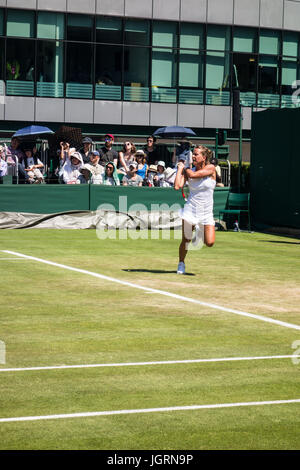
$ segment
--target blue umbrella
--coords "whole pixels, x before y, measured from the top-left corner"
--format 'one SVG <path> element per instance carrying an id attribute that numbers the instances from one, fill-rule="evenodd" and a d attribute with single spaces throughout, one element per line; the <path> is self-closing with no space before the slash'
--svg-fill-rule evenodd
<path id="1" fill-rule="evenodd" d="M 195 132 L 190 129 L 191 128 L 186 128 L 182 126 L 165 126 L 167 127 L 163 127 L 156 130 L 153 135 L 156 136 L 163 138 L 182 138 L 190 136 L 196 136 Z"/>
<path id="2" fill-rule="evenodd" d="M 48 127 L 32 125 L 18 130 L 13 136 L 14 137 L 20 137 L 35 136 L 45 134 L 53 134 L 54 132 L 50 129 Z"/>

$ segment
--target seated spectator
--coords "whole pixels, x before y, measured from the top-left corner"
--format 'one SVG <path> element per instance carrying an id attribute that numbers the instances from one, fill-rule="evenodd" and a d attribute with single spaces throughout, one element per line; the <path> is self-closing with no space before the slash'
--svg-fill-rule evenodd
<path id="1" fill-rule="evenodd" d="M 116 165 L 112 162 L 107 162 L 106 166 L 105 167 L 105 171 L 102 175 L 102 184 L 106 185 L 115 186 L 120 186 L 120 182 L 116 167 Z"/>
<path id="2" fill-rule="evenodd" d="M 78 178 L 80 184 L 90 184 L 92 175 L 91 171 L 88 166 L 89 165 L 82 165 L 79 171 L 80 173 L 80 174 Z"/>
<path id="3" fill-rule="evenodd" d="M 25 179 L 25 183 L 31 184 L 36 183 L 43 183 L 44 181 L 43 173 L 42 172 L 44 168 L 44 164 L 39 159 L 36 153 L 33 154 L 33 148 L 24 148 L 25 155 L 21 162 L 20 167 L 20 172 L 24 175 Z"/>
<path id="4" fill-rule="evenodd" d="M 123 146 L 123 150 L 119 152 L 118 159 L 118 169 L 125 174 L 126 174 L 129 168 L 129 164 L 134 161 L 135 161 L 135 157 L 136 149 L 133 143 L 129 141 L 126 141 Z"/>
<path id="5" fill-rule="evenodd" d="M 90 155 L 92 151 L 92 139 L 88 137 L 86 137 L 82 139 L 83 148 L 81 148 L 80 152 L 82 156 L 83 162 L 85 164 L 90 162 Z"/>
<path id="6" fill-rule="evenodd" d="M 153 179 L 154 181 L 154 185 L 160 187 L 169 187 L 173 185 L 175 180 L 176 172 L 175 168 L 172 170 L 171 168 L 166 169 L 166 166 L 164 161 L 159 161 L 157 165 L 157 175 L 155 175 Z M 170 172 L 171 169 L 171 174 Z M 173 170 L 173 174 L 172 173 Z"/>
<path id="7" fill-rule="evenodd" d="M 5 160 L 5 157 L 4 148 L 1 144 L 0 149 L 0 178 L 7 175 L 7 164 Z"/>
<path id="8" fill-rule="evenodd" d="M 178 141 L 178 146 L 174 149 L 172 159 L 172 164 L 174 168 L 177 167 L 178 162 L 181 161 L 185 162 L 186 169 L 187 168 L 192 168 L 192 158 L 191 143 L 188 141 L 184 140 L 179 142 Z"/>
<path id="9" fill-rule="evenodd" d="M 19 165 L 24 157 L 24 154 L 21 149 L 20 146 L 20 141 L 17 137 L 13 137 L 11 140 L 11 144 L 7 147 L 5 145 L 6 161 L 8 165 L 10 165 L 15 166 L 16 164 L 17 158 L 18 160 Z"/>
<path id="10" fill-rule="evenodd" d="M 62 177 L 62 170 L 65 163 L 70 160 L 71 155 L 77 150 L 74 148 L 70 148 L 70 144 L 67 142 L 60 142 L 60 150 L 56 151 L 59 156 L 59 166 L 55 171 L 55 175 L 59 177 L 58 178 L 60 181 Z"/>
<path id="11" fill-rule="evenodd" d="M 155 165 L 150 165 L 148 169 L 148 171 L 146 181 L 146 185 L 151 187 L 154 186 L 154 178 L 157 174 L 157 166 Z"/>
<path id="12" fill-rule="evenodd" d="M 104 170 L 103 166 L 99 164 L 99 162 L 100 156 L 98 151 L 92 151 L 90 155 L 90 163 L 85 165 L 90 171 L 91 173 L 91 183 L 94 184 L 101 184 L 102 182 L 102 176 L 104 172 Z"/>
<path id="13" fill-rule="evenodd" d="M 210 160 L 210 164 L 211 163 L 215 166 L 216 172 L 216 187 L 224 187 L 224 185 L 222 182 L 221 168 L 220 167 L 218 164 L 218 159 L 214 157 L 213 156 Z"/>
<path id="14" fill-rule="evenodd" d="M 136 162 L 132 162 L 129 166 L 129 171 L 128 169 L 127 175 L 124 176 L 122 180 L 122 185 L 125 186 L 142 186 L 143 182 L 143 181 L 142 177 L 137 174 L 137 168 L 138 164 Z"/>
<path id="15" fill-rule="evenodd" d="M 147 157 L 148 164 L 150 165 L 154 164 L 154 165 L 160 160 L 159 156 L 159 152 L 157 147 L 155 143 L 156 143 L 156 137 L 150 136 L 147 139 L 147 144 L 144 148 L 144 151 Z"/>
<path id="16" fill-rule="evenodd" d="M 62 182 L 66 184 L 80 184 L 79 176 L 81 175 L 80 171 L 79 171 L 82 166 L 83 166 L 83 162 L 82 155 L 78 152 L 74 152 L 71 156 L 70 160 L 67 161 L 64 165 L 62 169 Z"/>
<path id="17" fill-rule="evenodd" d="M 145 152 L 144 154 L 143 150 L 137 150 L 135 154 L 135 158 L 137 163 L 137 175 L 141 176 L 144 182 L 145 182 L 147 176 L 148 170 L 147 158 Z"/>
<path id="18" fill-rule="evenodd" d="M 112 148 L 114 140 L 114 136 L 111 134 L 106 134 L 105 137 L 105 144 L 99 151 L 100 157 L 100 161 L 98 162 L 104 166 L 105 166 L 107 162 L 113 162 L 116 166 L 118 162 L 118 152 L 116 151 Z"/>

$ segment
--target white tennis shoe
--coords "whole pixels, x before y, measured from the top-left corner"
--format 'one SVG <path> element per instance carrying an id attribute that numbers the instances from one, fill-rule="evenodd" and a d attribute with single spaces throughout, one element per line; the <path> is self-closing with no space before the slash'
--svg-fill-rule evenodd
<path id="1" fill-rule="evenodd" d="M 185 274 L 185 263 L 183 262 L 179 262 L 177 270 L 177 274 Z"/>

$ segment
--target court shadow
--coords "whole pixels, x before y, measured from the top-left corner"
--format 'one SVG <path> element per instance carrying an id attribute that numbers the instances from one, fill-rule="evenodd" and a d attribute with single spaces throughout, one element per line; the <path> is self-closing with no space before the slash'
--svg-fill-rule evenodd
<path id="1" fill-rule="evenodd" d="M 146 269 L 122 269 L 123 271 L 130 272 L 139 272 L 157 274 L 177 274 L 177 271 L 175 270 L 170 271 L 168 270 L 164 270 Z M 195 276 L 195 274 L 193 273 L 186 273 L 183 275 L 188 276 Z"/>

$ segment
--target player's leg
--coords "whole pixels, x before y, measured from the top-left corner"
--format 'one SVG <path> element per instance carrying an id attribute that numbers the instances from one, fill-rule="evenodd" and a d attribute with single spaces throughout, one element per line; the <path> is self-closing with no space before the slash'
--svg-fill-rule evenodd
<path id="1" fill-rule="evenodd" d="M 193 227 L 194 229 L 193 225 L 189 224 L 186 220 L 182 220 L 182 239 L 179 248 L 179 261 L 177 273 L 180 274 L 184 274 L 185 272 L 185 265 L 184 263 L 186 255 L 188 250 L 188 246 L 192 239 Z"/>
<path id="2" fill-rule="evenodd" d="M 215 226 L 213 225 L 205 225 L 204 228 L 204 242 L 206 246 L 211 247 L 214 245 L 215 241 Z"/>

